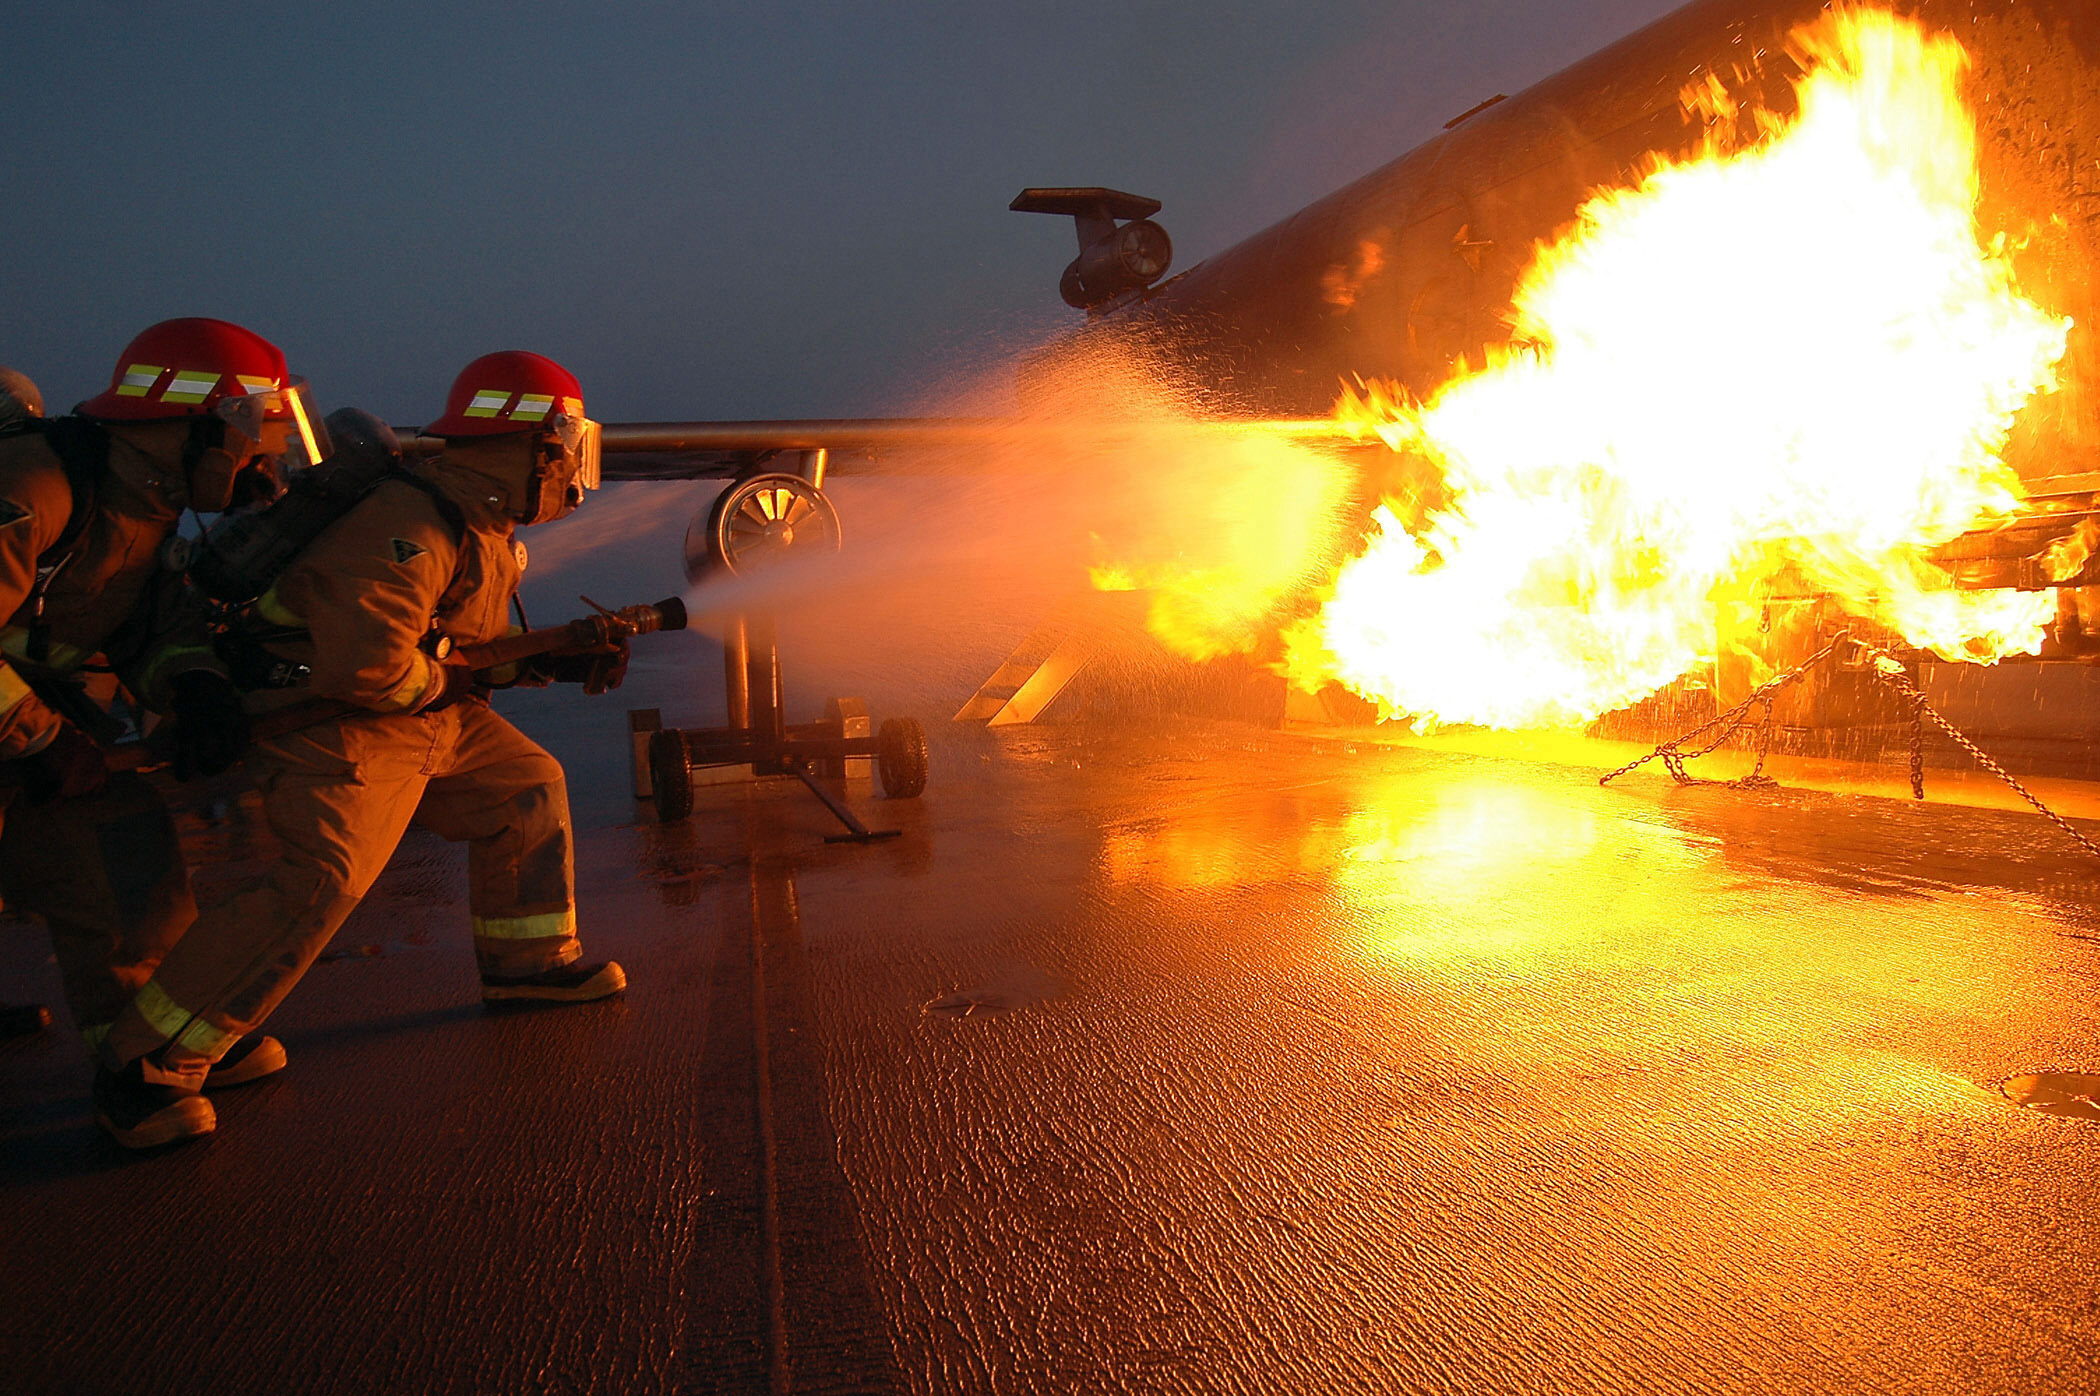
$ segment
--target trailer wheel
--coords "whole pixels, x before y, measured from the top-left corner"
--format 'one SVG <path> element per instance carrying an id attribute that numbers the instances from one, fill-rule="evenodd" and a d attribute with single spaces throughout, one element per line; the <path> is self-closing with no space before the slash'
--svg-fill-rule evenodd
<path id="1" fill-rule="evenodd" d="M 876 741 L 876 755 L 878 772 L 885 796 L 892 799 L 913 799 L 924 791 L 928 774 L 928 756 L 924 729 L 918 721 L 908 718 L 893 718 L 884 721 L 878 730 Z"/>
<path id="2" fill-rule="evenodd" d="M 659 822 L 668 823 L 680 821 L 689 815 L 693 807 L 692 770 L 689 751 L 682 733 L 675 730 L 663 730 L 652 734 L 648 746 L 648 756 L 656 811 Z"/>

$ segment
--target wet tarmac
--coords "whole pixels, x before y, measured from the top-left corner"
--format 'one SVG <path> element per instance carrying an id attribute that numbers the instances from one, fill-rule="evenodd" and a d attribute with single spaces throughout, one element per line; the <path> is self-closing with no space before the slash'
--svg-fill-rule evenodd
<path id="1" fill-rule="evenodd" d="M 830 816 L 797 785 L 703 787 L 690 824 L 656 827 L 626 799 L 617 708 L 538 710 L 575 783 L 588 948 L 626 963 L 634 987 L 609 1004 L 493 1014 L 475 1002 L 458 855 L 419 834 L 274 1021 L 293 1066 L 272 1081 L 222 1096 L 220 1134 L 158 1157 L 122 1155 L 91 1124 L 82 1049 L 63 1031 L 0 1047 L 5 1199 L 0 1385 L 22 1393 L 999 1392 L 2069 1392 L 2100 1388 L 2100 1138 L 2088 1079 L 2015 1080 L 2007 1103 L 2007 1078 L 2100 1071 L 2100 871 L 2034 815 L 1800 790 L 1679 789 L 1646 771 L 1603 789 L 1582 766 L 1186 723 L 1133 739 L 1074 729 L 937 729 L 931 786 L 913 803 L 851 797 L 895 841 L 829 846 Z M 56 998 L 38 932 L 0 928 L 0 984 Z M 234 876 L 260 852 L 240 807 L 200 833 Z"/>

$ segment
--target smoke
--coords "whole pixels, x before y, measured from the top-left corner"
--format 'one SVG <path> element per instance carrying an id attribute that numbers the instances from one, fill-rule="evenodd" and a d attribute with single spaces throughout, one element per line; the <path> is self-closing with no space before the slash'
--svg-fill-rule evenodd
<path id="1" fill-rule="evenodd" d="M 1069 636 L 1088 650 L 1093 679 L 1148 688 L 1170 705 L 1177 685 L 1195 681 L 1187 665 L 1239 654 L 1265 659 L 1277 618 L 1332 561 L 1351 474 L 1339 458 L 1252 431 L 1220 430 L 1147 361 L 1126 349 L 1095 347 L 1038 357 L 1024 364 L 1017 410 L 1004 380 L 988 375 L 911 407 L 913 415 L 999 417 L 1003 425 L 966 446 L 932 446 L 877 458 L 863 472 L 841 467 L 826 488 L 840 512 L 846 545 L 836 554 L 798 558 L 751 576 L 705 580 L 687 599 L 703 627 L 754 609 L 774 612 L 819 664 L 881 668 L 927 703 L 953 711 L 1018 645 Z"/>
<path id="2" fill-rule="evenodd" d="M 978 372 L 901 409 L 899 415 L 996 419 L 967 443 L 890 450 L 872 458 L 836 457 L 825 490 L 840 514 L 844 546 L 836 553 L 787 549 L 777 563 L 739 576 L 712 574 L 684 591 L 695 631 L 720 639 L 741 615 L 774 616 L 796 717 L 833 694 L 856 694 L 887 709 L 940 719 L 955 711 L 1018 645 L 1071 637 L 1090 653 L 1089 677 L 1168 707 L 1205 682 L 1195 664 L 1241 654 L 1266 663 L 1279 622 L 1337 562 L 1354 473 L 1342 458 L 1251 429 L 1221 428 L 1147 359 L 1120 347 L 1042 353 L 1014 367 Z M 530 581 L 541 608 L 561 592 L 604 587 L 609 605 L 679 590 L 685 530 L 720 494 L 720 481 L 611 486 L 570 520 L 535 531 Z M 684 649 L 671 661 L 688 674 L 704 659 Z"/>

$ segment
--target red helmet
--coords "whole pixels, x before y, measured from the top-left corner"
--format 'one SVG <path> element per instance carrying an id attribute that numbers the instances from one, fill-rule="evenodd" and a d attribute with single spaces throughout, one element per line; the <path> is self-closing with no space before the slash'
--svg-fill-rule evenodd
<path id="1" fill-rule="evenodd" d="M 423 429 L 432 436 L 463 437 L 550 430 L 555 416 L 584 419 L 583 394 L 578 380 L 562 366 L 538 354 L 525 351 L 501 351 L 476 358 L 457 377 L 449 392 L 444 415 Z"/>
<path id="2" fill-rule="evenodd" d="M 144 330 L 131 341 L 115 367 L 109 388 L 79 406 L 82 415 L 109 420 L 158 420 L 207 415 L 225 398 L 282 391 L 291 385 L 284 355 L 274 344 L 239 326 L 209 317 L 165 320 Z"/>

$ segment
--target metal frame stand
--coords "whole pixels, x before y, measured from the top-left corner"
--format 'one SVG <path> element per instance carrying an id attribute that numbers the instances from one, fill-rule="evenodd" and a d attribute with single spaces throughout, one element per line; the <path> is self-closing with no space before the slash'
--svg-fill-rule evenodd
<path id="1" fill-rule="evenodd" d="M 827 842 L 868 842 L 900 835 L 900 829 L 872 830 L 817 780 L 820 766 L 841 772 L 849 758 L 883 758 L 885 745 L 895 746 L 895 727 L 884 724 L 891 736 L 848 736 L 844 717 L 807 724 L 787 724 L 781 666 L 772 617 L 753 613 L 734 622 L 725 642 L 725 683 L 729 726 L 713 729 L 672 729 L 655 732 L 649 740 L 649 764 L 660 817 L 669 822 L 691 811 L 691 771 L 706 766 L 749 765 L 756 776 L 783 775 L 797 777 L 841 823 L 848 832 L 827 837 Z"/>
<path id="2" fill-rule="evenodd" d="M 841 699 L 823 722 L 788 724 L 774 616 L 761 610 L 736 618 L 724 639 L 726 728 L 654 731 L 646 742 L 647 775 L 660 820 L 674 822 L 692 811 L 692 772 L 700 767 L 748 765 L 755 776 L 789 775 L 798 778 L 848 831 L 826 841 L 865 843 L 898 836 L 898 829 L 869 829 L 842 800 L 818 783 L 821 777 L 846 775 L 850 762 L 872 760 L 887 797 L 916 798 L 926 783 L 927 759 L 923 728 L 912 719 L 890 719 L 871 734 L 859 703 Z M 715 570 L 735 574 L 789 560 L 794 553 L 840 546 L 836 514 L 821 492 L 826 453 L 804 451 L 798 472 L 755 474 L 732 485 L 687 533 L 687 575 L 697 582 Z"/>

